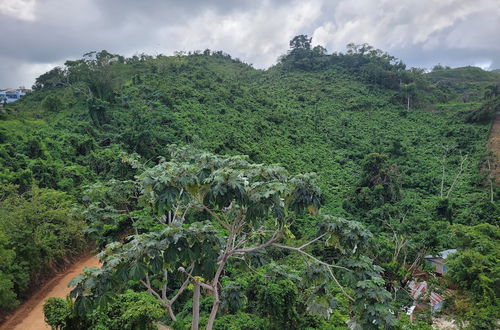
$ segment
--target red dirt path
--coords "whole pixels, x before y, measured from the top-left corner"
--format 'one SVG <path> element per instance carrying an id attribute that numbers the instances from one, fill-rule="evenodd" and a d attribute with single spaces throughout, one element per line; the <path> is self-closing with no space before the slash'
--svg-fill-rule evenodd
<path id="1" fill-rule="evenodd" d="M 500 157 L 500 114 L 497 114 L 492 127 L 490 134 L 489 140 L 489 144 L 490 150 L 495 154 L 496 164 L 492 164 L 492 172 L 493 176 L 496 180 L 496 184 L 500 186 L 500 163 L 499 165 Z"/>
<path id="2" fill-rule="evenodd" d="M 84 267 L 90 267 L 99 266 L 99 260 L 94 256 L 87 256 L 83 257 L 77 262 L 72 265 L 65 271 L 57 275 L 45 284 L 38 290 L 25 302 L 16 309 L 7 319 L 4 323 L 0 325 L 0 330 L 50 330 L 50 327 L 44 322 L 43 305 L 46 299 L 50 297 L 57 297 L 64 298 L 70 291 L 68 284 L 72 278 L 81 273 Z"/>

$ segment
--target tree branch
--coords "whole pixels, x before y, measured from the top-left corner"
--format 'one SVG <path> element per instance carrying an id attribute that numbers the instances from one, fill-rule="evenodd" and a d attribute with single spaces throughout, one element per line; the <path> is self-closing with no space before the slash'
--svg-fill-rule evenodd
<path id="1" fill-rule="evenodd" d="M 178 210 L 181 204 L 182 203 L 178 202 L 173 214 L 172 221 L 171 221 L 172 223 L 175 222 L 177 216 Z M 182 187 L 179 194 L 179 197 L 178 198 L 180 199 L 184 191 L 184 190 Z"/>
<path id="2" fill-rule="evenodd" d="M 190 279 L 189 278 L 185 280 L 177 292 L 175 296 L 171 299 L 170 299 L 169 303 L 172 305 L 178 298 L 183 292 L 187 286 L 189 282 Z"/>
<path id="3" fill-rule="evenodd" d="M 281 244 L 273 243 L 272 245 L 277 247 L 280 248 L 286 249 L 298 252 L 303 255 L 311 259 L 312 259 L 321 264 L 328 267 L 342 269 L 348 271 L 352 271 L 352 270 L 345 267 L 326 263 L 327 262 L 322 261 L 318 259 L 312 255 L 300 249 L 300 248 L 283 245 Z"/>
<path id="4" fill-rule="evenodd" d="M 258 246 L 247 248 L 239 249 L 235 249 L 231 251 L 230 250 L 230 255 L 235 254 L 242 254 L 257 251 L 265 248 L 272 245 L 275 242 L 280 238 L 281 231 L 276 231 L 271 238 L 271 239 L 264 243 Z"/>
<path id="5" fill-rule="evenodd" d="M 237 242 L 233 248 L 234 249 L 238 249 L 251 239 L 254 236 L 264 233 L 268 232 L 275 233 L 276 231 L 277 230 L 271 231 L 264 231 L 262 225 L 259 229 L 255 230 L 255 232 L 251 234 L 243 233 L 247 235 L 248 236 L 244 236 L 238 243 Z"/>
<path id="6" fill-rule="evenodd" d="M 164 301 L 160 295 L 151 287 L 149 283 L 148 283 L 143 280 L 140 280 L 140 281 L 147 289 L 147 290 L 161 301 L 164 302 Z M 149 282 L 149 280 L 147 281 Z"/>
<path id="7" fill-rule="evenodd" d="M 464 164 L 466 161 L 468 157 L 468 155 L 464 155 L 466 156 L 462 157 L 462 160 L 460 164 L 460 169 L 457 175 L 456 175 L 454 180 L 447 193 L 446 198 L 449 198 L 449 196 L 451 193 L 458 179 L 462 173 L 464 169 Z"/>
<path id="8" fill-rule="evenodd" d="M 213 291 L 214 290 L 212 286 L 203 282 L 202 282 L 198 280 L 189 273 L 188 274 L 182 266 L 181 268 L 180 266 L 179 271 L 185 274 L 189 278 L 185 281 L 189 282 L 189 280 L 193 280 L 192 281 L 197 283 L 201 286 L 211 291 Z"/>
<path id="9" fill-rule="evenodd" d="M 348 271 L 353 271 L 349 269 L 341 266 L 340 266 L 329 264 L 318 259 L 312 255 L 302 250 L 301 247 L 298 248 L 275 243 L 271 244 L 276 247 L 286 249 L 298 252 L 303 255 L 309 258 L 326 267 L 330 275 L 337 285 L 348 299 L 354 302 L 354 299 L 347 293 L 343 287 L 339 282 L 333 273 L 334 272 L 330 269 L 333 268 L 337 268 L 342 269 Z M 310 242 L 305 244 L 305 246 L 309 245 L 312 241 Z"/>
<path id="10" fill-rule="evenodd" d="M 222 221 L 218 215 L 209 208 L 202 204 L 200 207 L 204 210 L 208 212 L 211 216 L 215 218 L 218 223 L 226 229 L 230 231 L 231 231 L 231 227 L 226 223 Z"/>
<path id="11" fill-rule="evenodd" d="M 299 250 L 304 248 L 309 245 L 317 241 L 326 235 L 326 233 L 323 233 L 323 234 L 308 242 L 302 245 L 298 248 Z"/>

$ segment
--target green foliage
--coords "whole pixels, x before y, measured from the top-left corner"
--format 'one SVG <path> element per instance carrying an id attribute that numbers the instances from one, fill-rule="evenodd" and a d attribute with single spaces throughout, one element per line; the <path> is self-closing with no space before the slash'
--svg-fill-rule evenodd
<path id="1" fill-rule="evenodd" d="M 356 299 L 354 309 L 357 313 L 356 317 L 349 321 L 349 326 L 354 329 L 374 329 L 391 327 L 395 325 L 396 321 L 394 312 L 391 308 L 390 303 L 392 299 L 391 294 L 383 288 L 385 282 L 381 275 L 383 269 L 378 266 L 374 266 L 369 258 L 363 256 L 356 260 L 348 260 L 349 266 L 353 268 L 355 274 L 348 274 L 351 281 L 355 281 L 356 285 L 355 295 Z"/>
<path id="2" fill-rule="evenodd" d="M 51 297 L 44 302 L 43 311 L 46 323 L 51 326 L 52 329 L 62 330 L 63 329 L 75 329 L 75 316 L 71 307 L 72 303 L 71 300 L 63 300 L 65 299 Z"/>
<path id="3" fill-rule="evenodd" d="M 322 196 L 311 175 L 290 176 L 282 167 L 251 163 L 243 156 L 220 156 L 185 147 L 173 147 L 168 161 L 161 159 L 158 164 L 150 168 L 144 167 L 134 157 L 127 161 L 144 171 L 136 178 L 141 188 L 141 200 L 149 202 L 144 211 L 159 220 L 159 224 L 143 234 L 136 234 L 126 243 L 109 243 L 101 254 L 104 266 L 74 279 L 72 296 L 76 298 L 76 308 L 82 312 L 106 302 L 116 287 L 130 281 L 139 281 L 155 296 L 160 297 L 151 286 L 151 278 L 161 287 L 162 297 L 160 301 L 169 312 L 173 321 L 177 321 L 169 297 L 175 301 L 185 288 L 185 284 L 176 289 L 168 280 L 172 273 L 175 278 L 189 271 L 188 280 L 201 281 L 209 280 L 204 287 L 213 290 L 217 305 L 218 293 L 215 289 L 225 264 L 232 256 L 260 251 L 269 246 L 284 247 L 275 243 L 281 237 L 295 238 L 288 228 L 293 222 L 293 218 L 302 215 L 306 210 L 311 214 L 317 214 Z M 336 253 L 334 262 L 359 268 L 361 264 L 351 262 L 350 258 L 365 247 L 371 235 L 361 224 L 325 215 L 321 217 L 319 235 L 313 242 L 324 238 L 324 244 Z M 259 301 L 258 313 L 270 319 L 275 326 L 286 324 L 298 328 L 300 323 L 297 309 L 299 294 L 297 286 L 289 280 L 267 283 L 265 290 L 254 290 L 257 294 L 252 300 Z M 306 253 L 313 259 L 315 285 L 306 287 L 311 291 L 307 304 L 307 311 L 328 318 L 336 304 L 327 282 L 332 279 L 345 295 L 354 302 L 341 286 L 328 264 Z M 356 304 L 362 304 L 368 297 L 384 302 L 389 294 L 383 287 L 384 282 L 379 276 L 381 269 L 371 264 L 371 259 L 361 259 L 366 275 L 357 270 L 358 278 L 350 277 L 351 285 L 358 288 Z M 243 308 L 247 300 L 240 285 L 230 283 L 222 289 L 223 309 L 233 312 Z M 369 311 L 370 316 L 355 306 L 356 313 L 363 324 L 380 324 L 392 324 L 393 320 L 385 308 Z M 95 184 L 89 195 L 95 195 L 102 205 L 112 206 L 109 191 Z M 91 221 L 103 223 L 102 215 L 92 203 L 86 212 Z M 116 210 L 108 208 L 103 213 L 117 214 Z M 301 248 L 283 247 L 304 254 Z M 364 284 L 371 280 L 369 288 Z"/>
<path id="4" fill-rule="evenodd" d="M 222 303 L 225 307 L 235 300 L 239 302 L 233 305 L 239 308 L 231 311 L 224 309 L 223 310 L 232 314 L 221 315 L 216 324 L 220 324 L 220 319 L 238 320 L 239 315 L 251 314 L 256 316 L 259 323 L 265 321 L 268 329 L 281 329 L 285 324 L 292 329 L 318 328 L 325 329 L 337 327 L 345 328 L 349 308 L 345 296 L 332 289 L 334 285 L 329 284 L 325 286 L 324 281 L 325 276 L 312 276 L 311 272 L 321 272 L 321 269 L 310 264 L 298 263 L 296 268 L 288 267 L 281 262 L 277 264 L 273 262 L 253 272 L 244 272 L 238 275 L 236 282 L 224 283 L 224 289 Z M 324 307 L 324 300 L 327 300 L 328 309 Z M 295 264 L 294 258 L 288 261 Z M 242 299 L 247 303 L 241 304 Z"/>
<path id="5" fill-rule="evenodd" d="M 108 123 L 108 117 L 107 112 L 109 107 L 109 103 L 106 101 L 96 98 L 92 98 L 87 101 L 87 104 L 90 117 L 95 125 L 102 125 Z"/>
<path id="6" fill-rule="evenodd" d="M 500 82 L 500 74 L 495 72 L 487 71 L 481 69 L 477 67 L 467 66 L 468 67 L 454 68 L 450 68 L 438 67 L 434 70 L 426 75 L 432 82 L 436 83 L 438 89 L 443 91 L 447 96 L 448 100 L 457 100 L 461 102 L 480 101 L 483 97 L 485 88 L 494 84 Z"/>
<path id="7" fill-rule="evenodd" d="M 221 301 L 222 299 L 221 308 L 222 310 L 227 311 L 234 313 L 241 309 L 244 309 L 247 303 L 247 298 L 244 292 L 242 287 L 239 283 L 235 282 L 229 282 L 224 285 L 224 288 L 221 294 Z"/>
<path id="8" fill-rule="evenodd" d="M 408 319 L 410 318 L 405 315 L 399 319 L 397 325 L 396 323 L 396 327 L 397 329 L 408 330 L 430 330 L 434 329 L 433 327 L 425 322 L 421 321 L 411 321 Z"/>
<path id="9" fill-rule="evenodd" d="M 487 224 L 482 224 L 472 227 L 468 227 L 461 225 L 457 225 L 453 227 L 454 233 L 457 237 L 459 253 L 451 256 L 447 262 L 447 266 L 449 270 L 449 277 L 463 288 L 472 292 L 483 301 L 487 301 L 494 302 L 500 295 L 500 271 L 499 267 L 500 249 L 500 229 L 495 226 Z"/>
<path id="10" fill-rule="evenodd" d="M 264 318 L 259 318 L 252 314 L 249 314 L 240 312 L 235 314 L 224 315 L 217 319 L 214 325 L 214 329 L 221 330 L 266 330 L 272 328 L 268 320 Z"/>
<path id="11" fill-rule="evenodd" d="M 269 283 L 264 290 L 259 290 L 257 296 L 255 297 L 259 302 L 262 309 L 261 313 L 269 317 L 275 325 L 285 326 L 288 328 L 294 328 L 298 323 L 298 313 L 296 309 L 296 304 L 292 303 L 298 299 L 298 293 L 297 288 L 290 280 L 282 280 L 275 283 Z"/>
<path id="12" fill-rule="evenodd" d="M 83 193 L 82 201 L 86 208 L 83 214 L 88 225 L 84 232 L 97 243 L 100 248 L 104 247 L 107 244 L 119 240 L 119 238 L 126 230 L 130 230 L 130 225 L 136 222 L 134 216 L 129 216 L 128 212 L 135 211 L 139 192 L 132 181 L 119 181 L 113 179 L 105 183 L 100 182 L 87 186 Z M 140 220 L 140 214 L 136 214 Z M 139 225 L 135 223 L 135 228 Z"/>
<path id="13" fill-rule="evenodd" d="M 102 253 L 101 257 L 104 261 L 104 265 L 100 269 L 87 272 L 84 276 L 76 277 L 70 285 L 77 287 L 72 291 L 72 297 L 76 297 L 76 306 L 78 310 L 83 311 L 90 307 L 103 304 L 116 289 L 120 282 L 131 280 L 141 281 L 147 273 L 162 273 L 164 269 L 172 271 L 182 267 L 188 267 L 193 263 L 197 266 L 194 274 L 213 271 L 214 266 L 211 261 L 217 253 L 219 244 L 218 239 L 214 236 L 215 230 L 210 224 L 195 223 L 191 225 L 166 227 L 160 231 L 136 235 L 133 240 L 124 244 L 116 243 L 110 243 Z"/>
<path id="14" fill-rule="evenodd" d="M 39 90 L 45 88 L 51 88 L 64 86 L 66 82 L 65 76 L 66 74 L 65 69 L 61 67 L 55 67 L 55 68 L 43 74 L 37 78 L 33 86 L 33 90 Z"/>
<path id="15" fill-rule="evenodd" d="M 473 225 L 498 222 L 498 188 L 485 189 L 487 181 L 482 169 L 491 116 L 498 107 L 494 87 L 499 75 L 474 68 L 450 69 L 438 66 L 431 74 L 415 68 L 407 70 L 399 60 L 368 45 L 349 45 L 347 52 L 329 54 L 304 34 L 293 39 L 288 52 L 269 70 L 258 70 L 218 50 L 152 57 L 144 54 L 127 58 L 104 51 L 85 55 L 37 78 L 34 92 L 2 109 L 0 124 L 0 183 L 10 185 L 3 219 L 11 219 L 9 205 L 18 205 L 15 218 L 25 209 L 24 219 L 35 218 L 40 228 L 31 224 L 0 234 L 0 288 L 3 306 L 12 306 L 29 293 L 29 282 L 41 278 L 64 259 L 81 251 L 81 245 L 66 238 L 71 235 L 59 227 L 66 226 L 79 242 L 82 217 L 65 206 L 65 212 L 78 221 L 78 226 L 38 217 L 37 213 L 47 214 L 27 202 L 40 191 L 63 190 L 68 198 L 85 206 L 86 232 L 102 246 L 122 240 L 108 252 L 137 248 L 149 251 L 152 255 L 135 254 L 145 263 L 125 261 L 114 269 L 112 257 L 105 273 L 91 272 L 97 277 L 110 275 L 113 280 L 89 296 L 89 301 L 109 299 L 101 293 L 112 288 L 141 288 L 140 282 L 118 280 L 118 267 L 123 278 L 137 278 L 146 271 L 170 265 L 167 296 L 171 299 L 185 278 L 176 268 L 201 272 L 208 265 L 184 263 L 199 258 L 199 251 L 180 253 L 182 258 L 160 263 L 153 240 L 167 240 L 169 248 L 194 246 L 198 249 L 223 244 L 229 233 L 208 212 L 186 207 L 200 198 L 221 217 L 234 197 L 252 211 L 248 218 L 253 226 L 278 227 L 287 243 L 302 242 L 325 232 L 323 239 L 307 247 L 307 252 L 324 261 L 348 267 L 360 267 L 359 276 L 345 276 L 339 268 L 333 273 L 357 300 L 372 301 L 376 312 L 379 300 L 389 304 L 397 317 L 401 306 L 409 304 L 401 289 L 408 277 L 403 268 L 421 254 L 459 246 L 458 238 L 449 235 L 451 224 Z M 297 276 L 309 279 L 312 272 L 319 279 L 309 287 L 287 277 L 263 284 L 260 289 L 280 281 L 290 281 L 296 286 L 295 309 L 299 326 L 326 329 L 344 326 L 351 310 L 360 318 L 373 318 L 347 299 L 336 285 L 324 286 L 320 282 L 332 277 L 322 266 L 311 262 L 309 272 L 296 255 L 270 248 L 263 252 L 248 253 L 244 261 L 231 259 L 225 269 L 230 284 L 250 270 L 247 265 L 259 268 L 271 261 L 298 270 Z M 222 291 L 225 317 L 237 323 L 252 314 L 258 324 L 278 324 L 261 313 L 262 307 L 252 305 L 248 283 L 239 282 Z M 205 174 L 192 168 L 201 154 L 186 152 L 172 161 L 169 146 L 174 143 L 229 156 L 245 154 L 250 157 L 220 158 L 251 182 L 266 177 L 273 179 L 248 193 L 243 179 L 208 156 L 206 166 L 215 166 Z M 472 283 L 488 292 L 491 260 L 480 258 L 482 267 L 462 283 Z M 122 158 L 122 152 L 136 153 L 148 162 L 146 168 L 132 169 Z M 179 230 L 152 237 L 174 218 L 184 220 Z M 252 162 L 278 164 L 269 172 L 251 168 Z M 246 243 L 262 244 L 267 236 L 261 232 Z M 189 325 L 191 310 L 174 310 Z M 464 299 L 471 311 L 489 308 Z M 298 173 L 316 172 L 316 185 Z M 318 215 L 319 204 L 323 211 L 354 221 Z M 201 322 L 207 323 L 210 301 L 201 312 Z M 164 279 L 157 275 L 149 279 L 157 289 Z M 180 306 L 189 306 L 189 298 L 185 293 L 179 297 Z M 391 326 L 393 319 L 376 318 L 377 324 Z M 132 181 L 139 171 L 150 184 Z M 223 237 L 222 242 L 206 240 L 202 235 Z M 285 174 L 296 181 L 283 182 L 278 176 Z M 33 240 L 33 246 L 23 247 L 20 240 Z M 385 285 L 394 296 L 390 299 L 380 287 Z M 208 178 L 212 188 L 207 192 L 203 181 Z M 201 230 L 195 223 L 212 222 Z M 350 258 L 364 266 L 345 263 Z M 471 250 L 470 263 L 479 252 Z M 172 243 L 177 233 L 181 246 Z M 287 282 L 287 293 L 295 289 Z M 372 263 L 384 265 L 383 272 Z M 282 197 L 287 207 L 278 206 Z M 51 207 L 58 210 L 58 198 Z M 478 273 L 489 279 L 479 281 Z M 195 235 L 189 244 L 186 235 Z M 371 258 L 360 262 L 362 254 Z M 487 320 L 484 312 L 477 319 Z M 97 288 L 90 280 L 85 284 Z"/>
<path id="16" fill-rule="evenodd" d="M 52 112 L 57 112 L 63 108 L 63 104 L 60 98 L 56 95 L 47 95 L 49 96 L 45 97 L 41 104 L 42 108 L 47 111 Z"/>
<path id="17" fill-rule="evenodd" d="M 492 94 L 481 103 L 479 107 L 475 110 L 469 113 L 465 120 L 468 122 L 475 123 L 479 122 L 480 123 L 487 123 L 492 121 L 496 114 L 496 113 L 500 111 L 500 95 L 496 91 L 495 94 Z"/>
<path id="18" fill-rule="evenodd" d="M 7 270 L 15 259 L 15 252 L 11 249 L 6 248 L 8 241 L 8 236 L 4 232 L 0 231 L 0 307 L 5 310 L 8 310 L 16 306 L 18 302 L 14 288 L 14 275 Z"/>
<path id="19" fill-rule="evenodd" d="M 387 166 L 388 155 L 376 153 L 372 153 L 367 155 L 363 161 L 363 171 L 361 179 L 356 189 L 353 200 L 355 206 L 362 209 L 371 209 L 382 206 L 387 203 L 393 203 L 397 202 L 401 199 L 400 184 L 400 176 L 399 169 L 395 166 Z"/>
<path id="20" fill-rule="evenodd" d="M 347 44 L 347 53 L 335 53 L 328 55 L 327 51 L 324 47 L 320 46 L 311 47 L 312 38 L 310 38 L 306 35 L 299 35 L 290 40 L 290 51 L 285 55 L 280 58 L 280 66 L 285 70 L 297 70 L 312 71 L 325 70 L 334 68 L 337 70 L 346 72 L 355 75 L 367 83 L 381 86 L 392 89 L 398 89 L 402 81 L 409 82 L 413 81 L 410 75 L 406 74 L 404 64 L 394 57 L 386 53 L 367 44 L 358 45 L 352 44 Z"/>
<path id="21" fill-rule="evenodd" d="M 46 322 L 54 329 L 67 330 L 86 329 L 99 329 L 120 330 L 124 329 L 137 330 L 150 330 L 157 329 L 156 323 L 162 317 L 164 312 L 159 302 L 153 297 L 145 292 L 136 292 L 129 290 L 121 294 L 117 295 L 113 301 L 99 309 L 97 309 L 90 314 L 76 313 L 71 299 L 49 298 L 44 305 L 44 313 Z"/>
<path id="22" fill-rule="evenodd" d="M 454 225 L 453 230 L 457 238 L 458 253 L 451 255 L 447 261 L 446 266 L 448 270 L 447 277 L 462 289 L 472 294 L 461 301 L 458 296 L 454 307 L 461 318 L 467 322 L 470 329 L 491 329 L 497 325 L 500 308 L 498 301 L 500 294 L 500 242 L 500 228 L 486 223 L 471 227 L 460 225 Z"/>
<path id="23" fill-rule="evenodd" d="M 73 199 L 65 193 L 52 190 L 35 188 L 23 195 L 17 195 L 15 186 L 2 186 L 2 187 L 3 194 L 0 199 L 0 254 L 2 258 L 0 263 L 1 285 L 2 294 L 0 302 L 5 309 L 14 307 L 19 300 L 29 295 L 30 289 L 46 276 L 53 273 L 66 263 L 68 259 L 79 254 L 87 246 L 83 234 L 84 223 L 81 218 L 73 208 Z"/>
<path id="24" fill-rule="evenodd" d="M 145 292 L 135 292 L 131 290 L 127 290 L 126 292 L 117 296 L 117 298 L 104 309 L 95 312 L 89 316 L 93 328 L 100 329 L 114 329 L 119 330 L 123 329 L 138 330 L 147 330 L 158 329 L 154 323 L 161 319 L 164 314 L 164 311 L 160 303 L 152 296 Z"/>

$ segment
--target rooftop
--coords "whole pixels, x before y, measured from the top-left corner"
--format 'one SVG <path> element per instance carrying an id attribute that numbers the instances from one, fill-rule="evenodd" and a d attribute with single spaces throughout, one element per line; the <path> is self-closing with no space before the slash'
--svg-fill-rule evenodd
<path id="1" fill-rule="evenodd" d="M 449 250 L 445 250 L 438 253 L 437 256 L 429 255 L 428 255 L 423 258 L 429 259 L 434 258 L 438 258 L 447 259 L 447 258 L 449 255 L 457 252 L 457 249 L 447 249 Z"/>

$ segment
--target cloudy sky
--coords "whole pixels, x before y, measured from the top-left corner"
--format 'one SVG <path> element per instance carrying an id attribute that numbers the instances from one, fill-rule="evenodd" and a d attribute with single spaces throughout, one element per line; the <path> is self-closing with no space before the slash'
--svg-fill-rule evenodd
<path id="1" fill-rule="evenodd" d="M 37 76 L 69 59 L 74 59 L 89 51 L 104 49 L 128 56 L 139 53 L 171 55 L 175 50 L 223 50 L 259 68 L 265 68 L 274 64 L 279 56 L 287 51 L 289 40 L 298 34 L 307 34 L 313 37 L 313 44 L 321 44 L 330 51 L 343 51 L 347 42 L 368 43 L 401 59 L 410 66 L 429 68 L 438 63 L 451 66 L 477 65 L 487 69 L 500 68 L 500 0 L 253 0 L 39 0 L 0 0 L 0 29 L 2 36 L 0 46 L 0 87 L 31 86 Z"/>

